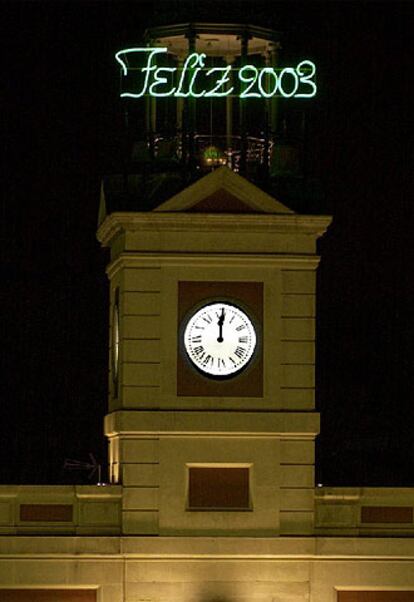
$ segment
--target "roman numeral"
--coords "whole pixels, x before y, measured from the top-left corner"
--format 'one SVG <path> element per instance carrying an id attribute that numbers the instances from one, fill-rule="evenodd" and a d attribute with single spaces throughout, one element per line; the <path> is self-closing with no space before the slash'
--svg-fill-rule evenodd
<path id="1" fill-rule="evenodd" d="M 192 342 L 195 343 L 201 343 L 202 337 L 201 339 L 201 335 L 196 335 L 198 336 L 193 336 L 191 339 Z M 241 342 L 240 340 L 239 338 L 239 342 Z"/>
<path id="2" fill-rule="evenodd" d="M 231 357 L 229 356 L 230 361 L 235 365 L 236 365 L 236 364 L 235 360 Z"/>
<path id="3" fill-rule="evenodd" d="M 241 336 L 243 337 L 239 337 L 238 342 L 241 343 L 248 343 L 248 337 L 246 336 Z M 201 340 L 201 337 L 200 338 Z"/>
<path id="4" fill-rule="evenodd" d="M 244 324 L 239 325 L 236 329 L 236 331 L 240 331 L 246 328 L 246 325 Z"/>
<path id="5" fill-rule="evenodd" d="M 193 349 L 193 353 L 197 355 L 199 355 L 204 352 L 204 347 L 200 345 L 201 346 L 198 346 Z"/>
<path id="6" fill-rule="evenodd" d="M 203 320 L 209 324 L 213 321 L 212 320 L 211 316 L 207 314 L 207 316 L 202 316 Z"/>
<path id="7" fill-rule="evenodd" d="M 218 358 L 218 368 L 220 369 L 221 367 L 226 368 L 226 365 L 224 359 L 220 358 Z"/>
<path id="8" fill-rule="evenodd" d="M 246 354 L 246 349 L 242 348 L 243 347 L 238 346 L 235 351 L 234 354 L 240 358 L 240 359 L 244 357 Z"/>
<path id="9" fill-rule="evenodd" d="M 207 366 L 209 362 L 210 363 L 213 364 L 214 360 L 214 358 L 209 354 L 207 354 L 202 363 L 203 363 L 204 366 Z"/>

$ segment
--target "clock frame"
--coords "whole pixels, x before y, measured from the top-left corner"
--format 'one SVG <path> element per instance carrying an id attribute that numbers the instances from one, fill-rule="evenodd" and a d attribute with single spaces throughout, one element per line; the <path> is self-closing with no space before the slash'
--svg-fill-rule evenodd
<path id="1" fill-rule="evenodd" d="M 182 396 L 207 397 L 263 397 L 263 282 L 209 282 L 183 281 L 178 283 L 178 325 L 177 368 L 177 395 Z M 197 369 L 189 359 L 183 341 L 183 333 L 190 316 L 203 306 L 214 302 L 224 302 L 239 308 L 246 313 L 253 322 L 256 334 L 256 347 L 252 358 L 243 370 L 236 373 L 229 378 L 213 378 Z"/>
<path id="2" fill-rule="evenodd" d="M 208 377 L 219 379 L 236 377 L 238 373 L 246 369 L 254 357 L 257 339 L 255 326 L 249 315 L 244 310 L 225 299 L 217 299 L 202 305 L 191 313 L 182 333 L 183 339 L 183 345 L 188 358 L 195 368 Z"/>

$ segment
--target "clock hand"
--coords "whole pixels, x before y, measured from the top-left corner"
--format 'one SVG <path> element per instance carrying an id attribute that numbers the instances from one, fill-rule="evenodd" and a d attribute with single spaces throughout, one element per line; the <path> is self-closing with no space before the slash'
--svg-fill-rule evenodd
<path id="1" fill-rule="evenodd" d="M 218 342 L 223 342 L 223 340 L 224 340 L 222 335 L 223 333 L 223 325 L 225 317 L 224 308 L 222 308 L 222 311 L 220 316 L 218 320 L 219 332 L 219 336 L 217 339 Z"/>

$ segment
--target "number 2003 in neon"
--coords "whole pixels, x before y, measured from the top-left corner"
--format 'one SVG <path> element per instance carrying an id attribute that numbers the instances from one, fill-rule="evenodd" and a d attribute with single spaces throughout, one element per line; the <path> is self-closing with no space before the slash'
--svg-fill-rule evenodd
<path id="1" fill-rule="evenodd" d="M 121 92 L 121 97 L 137 98 L 147 95 L 155 97 L 202 97 L 209 98 L 236 95 L 234 83 L 233 70 L 237 75 L 241 89 L 237 95 L 241 98 L 270 98 L 274 96 L 280 96 L 286 98 L 309 98 L 315 96 L 317 88 L 314 78 L 316 71 L 316 65 L 311 60 L 303 60 L 295 67 L 286 67 L 277 71 L 271 67 L 258 68 L 250 63 L 235 70 L 232 66 L 205 68 L 206 54 L 194 52 L 187 56 L 183 64 L 182 68 L 158 66 L 156 62 L 157 55 L 168 53 L 168 48 L 148 48 L 129 48 L 116 53 L 115 58 L 121 66 L 123 76 L 139 73 L 139 90 Z M 146 59 L 146 65 L 135 69 L 128 64 L 138 55 L 143 55 Z M 200 90 L 200 81 L 204 87 Z M 176 78 L 175 85 L 171 82 Z M 201 71 L 205 76 L 200 76 Z"/>

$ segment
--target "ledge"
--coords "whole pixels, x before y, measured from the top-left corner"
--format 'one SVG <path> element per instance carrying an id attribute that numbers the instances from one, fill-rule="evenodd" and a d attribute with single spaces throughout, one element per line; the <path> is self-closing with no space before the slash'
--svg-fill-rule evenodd
<path id="1" fill-rule="evenodd" d="M 107 436 L 121 435 L 126 436 L 164 436 L 181 437 L 185 436 L 212 437 L 274 437 L 305 438 L 314 439 L 319 432 L 319 414 L 312 412 L 307 413 L 303 412 L 266 412 L 192 411 L 117 411 L 105 416 L 105 432 Z"/>

